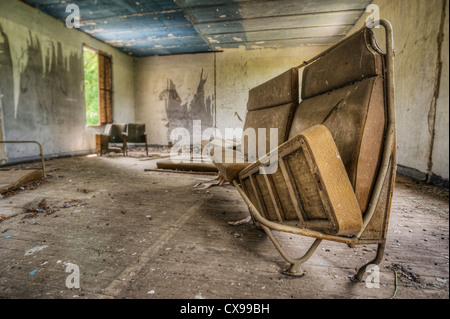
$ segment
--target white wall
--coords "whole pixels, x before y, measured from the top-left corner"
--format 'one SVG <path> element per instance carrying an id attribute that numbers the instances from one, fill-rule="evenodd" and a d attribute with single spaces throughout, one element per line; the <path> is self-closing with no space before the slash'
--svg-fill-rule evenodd
<path id="1" fill-rule="evenodd" d="M 0 126 L 4 140 L 36 140 L 42 144 L 45 155 L 60 154 L 75 154 L 88 152 L 95 149 L 95 132 L 102 129 L 86 126 L 85 113 L 82 46 L 85 44 L 112 57 L 113 73 L 113 116 L 115 122 L 131 122 L 135 120 L 134 85 L 134 59 L 109 46 L 98 41 L 78 30 L 66 28 L 65 24 L 17 0 L 1 0 L 0 5 L 0 52 L 0 69 L 2 73 L 0 82 L 1 106 Z M 32 148 L 8 146 L 6 149 L 9 160 L 28 157 L 36 153 Z"/>
<path id="2" fill-rule="evenodd" d="M 448 21 L 449 9 L 448 0 L 376 0 L 372 3 L 380 8 L 380 17 L 388 20 L 393 24 L 395 48 L 395 81 L 396 87 L 395 94 L 398 154 L 398 163 L 400 167 L 400 171 L 418 178 L 436 178 L 445 180 L 448 186 L 449 170 L 449 91 L 448 86 L 449 70 L 448 57 L 449 53 L 448 44 Z M 363 15 L 349 34 L 355 31 L 363 26 L 367 15 Z M 438 36 L 442 26 L 444 31 L 443 44 L 439 44 Z M 376 31 L 377 38 L 383 38 L 383 29 Z M 444 2 L 446 6 L 445 20 L 442 19 L 443 7 Z M 439 62 L 442 62 L 442 73 L 439 75 Z M 439 94 L 436 100 L 434 96 L 439 90 Z"/>
<path id="3" fill-rule="evenodd" d="M 443 27 L 444 32 L 444 36 L 442 44 L 441 55 L 442 66 L 439 93 L 436 104 L 436 112 L 435 133 L 432 160 L 432 173 L 448 180 L 449 178 L 449 2 L 447 0 L 446 9 L 446 14 L 445 23 Z"/>

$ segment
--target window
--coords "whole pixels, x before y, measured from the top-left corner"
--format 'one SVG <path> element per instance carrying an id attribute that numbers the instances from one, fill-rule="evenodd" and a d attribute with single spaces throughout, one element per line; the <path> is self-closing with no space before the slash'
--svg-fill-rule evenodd
<path id="1" fill-rule="evenodd" d="M 83 51 L 84 71 L 85 104 L 86 106 L 86 125 L 99 125 L 99 101 L 98 72 L 98 57 L 97 52 L 85 47 Z"/>
<path id="2" fill-rule="evenodd" d="M 112 123 L 112 77 L 111 58 L 102 54 L 97 51 L 87 47 L 83 47 L 84 71 L 84 82 L 85 90 L 86 112 L 86 125 L 95 125 Z"/>
<path id="3" fill-rule="evenodd" d="M 111 58 L 104 55 L 99 54 L 99 108 L 100 122 L 101 124 L 112 123 L 112 72 Z"/>

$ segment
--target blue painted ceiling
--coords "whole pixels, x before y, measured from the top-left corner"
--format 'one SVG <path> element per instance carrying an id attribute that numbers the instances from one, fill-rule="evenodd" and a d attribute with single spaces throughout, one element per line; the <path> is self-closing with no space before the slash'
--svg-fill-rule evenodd
<path id="1" fill-rule="evenodd" d="M 79 0 L 75 1 L 63 0 L 22 0 L 47 14 L 65 22 L 70 13 L 65 11 L 69 4 L 77 4 L 80 10 L 80 29 L 94 38 L 107 43 L 132 56 L 147 56 L 215 51 L 243 46 L 248 49 L 292 47 L 302 45 L 331 45 L 342 39 L 364 12 L 366 7 L 373 0 Z"/>

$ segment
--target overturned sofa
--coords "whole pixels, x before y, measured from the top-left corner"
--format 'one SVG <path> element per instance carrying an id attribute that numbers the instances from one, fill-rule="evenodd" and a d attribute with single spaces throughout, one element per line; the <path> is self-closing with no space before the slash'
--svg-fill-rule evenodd
<path id="1" fill-rule="evenodd" d="M 386 54 L 377 46 L 373 30 L 365 27 L 312 59 L 249 91 L 249 97 L 244 129 L 277 128 L 278 145 L 270 145 L 268 138 L 255 142 L 266 143 L 267 155 L 254 160 L 249 152 L 249 143 L 226 148 L 217 153 L 217 145 L 213 146 L 212 159 L 223 178 L 236 187 L 248 206 L 253 221 L 266 232 L 282 256 L 291 265 L 284 273 L 300 277 L 303 273 L 302 265 L 314 252 L 323 240 L 339 242 L 351 246 L 365 244 L 378 245 L 376 257 L 366 265 L 361 267 L 354 278 L 361 281 L 367 265 L 380 263 L 384 254 L 396 166 L 396 136 L 395 125 L 393 39 L 391 23 L 382 19 L 379 24 L 385 29 Z M 309 249 L 299 260 L 290 257 L 273 234 L 273 230 L 317 238 Z M 298 73 L 303 68 L 300 103 Z M 268 163 L 276 163 L 277 169 L 267 174 Z M 232 153 L 233 162 L 224 158 L 225 152 Z"/>

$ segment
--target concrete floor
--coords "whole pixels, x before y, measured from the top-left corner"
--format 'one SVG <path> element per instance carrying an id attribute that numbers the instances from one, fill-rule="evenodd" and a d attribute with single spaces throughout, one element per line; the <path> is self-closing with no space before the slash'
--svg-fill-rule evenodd
<path id="1" fill-rule="evenodd" d="M 202 191 L 193 187 L 198 183 L 216 179 L 212 176 L 151 172 L 144 172 L 144 168 L 155 168 L 156 160 L 148 160 L 135 151 L 131 157 L 74 157 L 47 161 L 48 178 L 43 182 L 3 196 L 0 200 L 0 298 L 148 298 L 181 299 L 250 298 L 260 299 L 325 298 L 391 298 L 395 290 L 395 268 L 398 282 L 395 298 L 449 298 L 449 191 L 418 183 L 399 175 L 395 188 L 386 253 L 380 268 L 380 288 L 368 288 L 365 283 L 353 283 L 349 277 L 361 266 L 373 258 L 376 246 L 358 246 L 352 249 L 343 244 L 324 241 L 310 260 L 305 264 L 306 276 L 300 278 L 288 277 L 279 272 L 287 266 L 266 235 L 249 223 L 232 227 L 228 222 L 242 219 L 248 215 L 247 207 L 232 185 L 216 186 Z M 313 239 L 282 233 L 276 234 L 287 250 L 301 255 Z M 77 265 L 80 272 L 80 288 L 67 288 L 66 280 L 74 275 L 71 263 Z M 38 164 L 26 164 L 19 167 L 34 167 Z"/>

